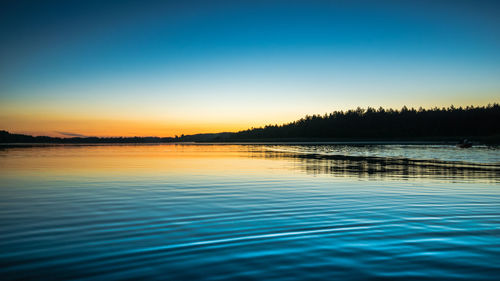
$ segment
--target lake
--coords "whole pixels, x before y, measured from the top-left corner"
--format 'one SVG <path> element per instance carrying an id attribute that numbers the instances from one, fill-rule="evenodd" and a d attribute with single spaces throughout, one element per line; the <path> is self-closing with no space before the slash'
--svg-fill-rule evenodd
<path id="1" fill-rule="evenodd" d="M 216 144 L 163 144 L 159 145 L 72 145 L 8 146 L 0 147 L 0 280 L 123 280 L 127 279 L 172 280 L 355 280 L 378 279 L 429 280 L 499 280 L 500 270 L 500 149 L 480 146 L 466 149 L 440 145 L 356 145 Z"/>

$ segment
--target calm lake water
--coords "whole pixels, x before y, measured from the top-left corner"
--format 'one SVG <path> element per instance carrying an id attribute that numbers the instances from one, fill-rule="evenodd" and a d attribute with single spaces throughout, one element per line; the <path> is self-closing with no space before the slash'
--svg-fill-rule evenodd
<path id="1" fill-rule="evenodd" d="M 500 280 L 500 149 L 484 147 L 460 149 L 450 146 L 223 145 L 153 145 L 0 147 L 0 280 L 47 280 L 62 279 L 85 280 L 121 280 L 125 279 L 176 280 L 356 280 L 379 279 L 430 280 Z"/>

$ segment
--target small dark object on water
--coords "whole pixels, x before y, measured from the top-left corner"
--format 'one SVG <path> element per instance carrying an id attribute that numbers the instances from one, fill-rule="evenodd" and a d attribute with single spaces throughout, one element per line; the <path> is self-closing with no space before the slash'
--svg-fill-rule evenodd
<path id="1" fill-rule="evenodd" d="M 468 148 L 472 147 L 472 141 L 471 143 L 468 139 L 464 139 L 464 140 L 456 145 L 457 147 L 462 148 Z"/>

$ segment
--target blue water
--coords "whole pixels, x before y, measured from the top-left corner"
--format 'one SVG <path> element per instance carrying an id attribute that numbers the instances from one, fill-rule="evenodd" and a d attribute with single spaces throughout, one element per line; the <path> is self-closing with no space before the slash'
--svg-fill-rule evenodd
<path id="1" fill-rule="evenodd" d="M 339 280 L 395 279 L 410 280 L 498 280 L 500 275 L 500 179 L 498 161 L 480 161 L 481 156 L 476 157 L 473 164 L 435 159 L 430 162 L 413 159 L 329 157 L 316 152 L 324 147 L 281 146 L 279 151 L 271 145 L 123 145 L 119 146 L 49 146 L 0 149 L 0 280 L 119 280 L 132 279 L 173 280 Z"/>

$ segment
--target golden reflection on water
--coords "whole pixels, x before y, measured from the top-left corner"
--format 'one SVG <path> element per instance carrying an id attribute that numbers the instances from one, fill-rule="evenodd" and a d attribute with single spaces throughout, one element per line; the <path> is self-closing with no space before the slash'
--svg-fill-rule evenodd
<path id="1" fill-rule="evenodd" d="M 105 174 L 139 176 L 143 175 L 180 174 L 233 174 L 246 173 L 265 168 L 273 164 L 263 159 L 256 159 L 245 157 L 249 153 L 238 146 L 192 145 L 184 145 L 168 144 L 166 145 L 98 145 L 82 146 L 68 145 L 37 147 L 9 148 L 0 151 L 0 167 L 4 173 L 14 173 L 53 174 L 92 175 Z"/>
<path id="2" fill-rule="evenodd" d="M 74 176 L 119 176 L 134 177 L 164 175 L 199 175 L 226 176 L 272 174 L 290 174 L 290 172 L 302 174 L 379 180 L 384 179 L 425 179 L 458 180 L 489 182 L 498 182 L 500 178 L 500 170 L 498 165 L 484 165 L 447 162 L 367 157 L 331 156 L 312 154 L 287 153 L 270 150 L 266 145 L 200 144 L 162 144 L 160 145 L 62 145 L 15 147 L 5 147 L 0 150 L 0 168 L 4 176 L 18 175 L 46 177 L 55 176 L 63 177 Z"/>

